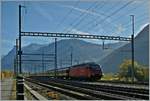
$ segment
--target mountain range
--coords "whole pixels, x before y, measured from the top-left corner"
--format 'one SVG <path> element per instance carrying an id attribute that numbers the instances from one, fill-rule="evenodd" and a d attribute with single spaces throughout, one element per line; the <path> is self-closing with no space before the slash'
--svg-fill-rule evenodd
<path id="1" fill-rule="evenodd" d="M 77 39 L 64 39 L 57 42 L 57 60 L 58 68 L 69 66 L 71 65 L 71 55 L 72 53 L 72 57 L 73 65 L 88 62 L 95 62 L 101 65 L 104 72 L 112 72 L 114 73 L 118 71 L 118 68 L 121 63 L 124 59 L 131 59 L 131 54 L 130 50 L 131 44 L 127 42 L 119 42 L 106 44 L 105 46 L 109 46 L 109 48 L 107 49 L 103 49 L 103 46 L 100 44 L 96 44 L 81 40 Z M 149 41 L 148 37 L 149 31 L 149 25 L 148 25 L 139 33 L 138 34 L 135 39 L 135 60 L 142 64 L 147 65 L 148 65 L 148 59 L 149 49 L 148 51 Z M 24 71 L 33 71 L 33 67 L 37 67 L 36 69 L 37 71 L 41 71 L 43 66 L 44 66 L 46 70 L 54 68 L 54 55 L 49 56 L 49 55 L 22 55 L 22 60 L 41 60 L 39 61 L 34 61 L 30 62 L 24 61 L 23 62 L 22 66 Z M 23 52 L 23 54 L 28 53 L 33 54 L 54 54 L 54 49 L 55 43 L 46 44 L 42 45 L 32 43 L 32 44 L 29 45 L 22 48 Z M 13 70 L 13 66 L 15 54 L 15 46 L 8 54 L 3 57 L 1 61 L 2 65 L 2 70 Z M 41 59 L 49 61 L 43 65 Z"/>
<path id="2" fill-rule="evenodd" d="M 119 66 L 123 61 L 127 59 L 131 59 L 132 54 L 131 53 L 131 43 L 128 43 L 123 46 L 117 49 L 110 54 L 99 61 L 97 62 L 100 63 L 103 67 L 104 71 L 111 72 L 115 72 L 119 70 Z M 149 25 L 148 25 L 141 30 L 135 38 L 134 41 L 134 54 L 135 62 L 136 60 L 139 64 L 144 65 L 148 67 L 149 63 Z"/>

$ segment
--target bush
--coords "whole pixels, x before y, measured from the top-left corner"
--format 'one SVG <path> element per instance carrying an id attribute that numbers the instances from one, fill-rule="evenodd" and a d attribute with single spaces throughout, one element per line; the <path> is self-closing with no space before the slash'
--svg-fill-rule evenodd
<path id="1" fill-rule="evenodd" d="M 135 61 L 134 62 L 134 68 L 132 68 L 132 61 L 130 60 L 124 60 L 122 64 L 120 66 L 119 73 L 118 74 L 120 75 L 118 75 L 120 79 L 125 79 L 127 81 L 131 81 L 132 75 L 132 70 L 134 75 L 134 80 L 138 81 L 147 82 L 149 79 L 149 68 L 146 67 L 141 65 Z"/>

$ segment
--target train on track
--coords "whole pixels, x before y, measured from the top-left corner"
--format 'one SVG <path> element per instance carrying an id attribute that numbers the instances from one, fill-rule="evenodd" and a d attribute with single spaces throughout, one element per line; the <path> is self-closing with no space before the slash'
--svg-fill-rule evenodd
<path id="1" fill-rule="evenodd" d="M 55 70 L 57 71 L 56 73 L 56 77 L 59 78 L 72 79 L 87 80 L 96 80 L 101 79 L 102 75 L 102 71 L 100 65 L 99 65 L 95 63 L 91 62 L 92 63 L 85 63 L 77 65 L 72 66 L 70 67 L 62 68 Z M 46 72 L 50 75 L 48 76 L 54 77 L 55 75 L 55 71 L 53 68 L 53 70 L 49 70 Z"/>

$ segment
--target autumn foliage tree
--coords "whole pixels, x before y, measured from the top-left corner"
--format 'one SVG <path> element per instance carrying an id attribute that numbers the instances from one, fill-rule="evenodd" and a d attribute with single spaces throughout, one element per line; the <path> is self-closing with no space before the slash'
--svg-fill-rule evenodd
<path id="1" fill-rule="evenodd" d="M 132 61 L 130 60 L 124 60 L 122 64 L 121 63 L 119 70 L 119 74 L 118 72 L 120 80 L 122 80 L 131 81 L 132 73 L 133 70 L 134 78 L 137 82 L 138 81 L 143 81 L 144 82 L 149 80 L 149 68 L 146 67 L 139 64 L 135 61 L 134 62 L 134 68 L 132 68 Z"/>
<path id="2" fill-rule="evenodd" d="M 0 78 L 1 80 L 6 78 L 10 78 L 13 77 L 14 73 L 13 75 L 13 72 L 9 71 L 1 71 L 0 74 Z"/>

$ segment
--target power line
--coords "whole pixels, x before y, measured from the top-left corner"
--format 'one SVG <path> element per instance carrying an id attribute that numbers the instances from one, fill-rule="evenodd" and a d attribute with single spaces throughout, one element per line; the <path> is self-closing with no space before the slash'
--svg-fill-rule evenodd
<path id="1" fill-rule="evenodd" d="M 119 18 L 126 17 L 126 14 L 125 16 L 126 13 L 121 14 L 119 17 L 118 17 L 112 21 L 114 23 L 120 21 L 118 20 L 122 20 Z M 141 7 L 138 6 L 141 5 L 140 3 L 136 6 L 134 6 L 134 8 L 127 10 L 129 11 L 133 11 L 137 9 L 137 7 L 139 8 L 138 9 L 143 6 L 139 6 Z M 144 3 L 146 2 L 141 3 L 143 4 Z M 128 21 L 127 24 L 129 23 Z M 123 24 L 124 25 L 127 23 Z"/>
<path id="2" fill-rule="evenodd" d="M 141 5 L 141 3 L 138 4 L 137 6 L 134 6 L 134 8 L 131 9 L 129 9 L 129 11 L 133 11 L 136 10 L 138 6 L 138 9 L 141 8 L 142 6 L 140 6 Z M 112 22 L 115 22 L 121 20 L 120 17 L 124 17 L 123 15 L 126 15 L 126 13 L 121 14 L 120 16 L 115 19 Z M 142 3 L 143 5 L 145 2 Z M 139 6 L 140 6 L 140 7 Z"/>
<path id="3" fill-rule="evenodd" d="M 142 6 L 139 5 L 143 5 L 146 4 L 144 1 L 142 4 L 141 3 L 138 3 L 138 5 L 134 6 L 134 8 L 128 9 L 128 11 L 134 11 L 135 9 L 137 9 L 138 6 L 138 9 L 141 8 Z M 111 21 L 110 25 L 111 24 L 120 20 L 122 20 L 120 18 L 125 17 L 125 16 L 122 15 L 125 15 L 126 13 L 121 14 L 119 17 L 117 16 L 117 18 Z M 116 23 L 116 24 L 118 24 Z M 117 28 L 117 27 L 115 26 Z M 111 29 L 109 28 L 109 29 Z M 140 7 L 139 6 L 140 6 Z M 129 23 L 129 22 L 128 22 Z M 109 24 L 108 24 L 109 25 Z M 113 31 L 112 32 L 113 32 Z"/>
<path id="4" fill-rule="evenodd" d="M 121 2 L 121 1 L 117 3 L 117 5 L 114 5 L 108 9 L 110 10 L 120 4 Z M 106 3 L 105 1 L 104 4 L 99 8 L 102 9 Z M 93 20 L 95 21 L 91 20 L 92 22 L 96 22 L 96 20 L 100 17 L 98 17 L 95 19 Z M 112 25 L 112 23 L 109 23 L 109 25 Z M 101 14 L 105 16 L 107 15 L 103 14 Z M 87 18 L 82 19 L 85 20 Z M 115 27 L 114 25 L 113 27 Z M 107 12 L 107 11 L 106 10 L 106 12 Z M 83 21 L 82 20 L 82 22 L 83 22 Z M 88 24 L 89 24 L 89 23 L 88 22 Z M 79 25 L 79 24 L 78 23 L 78 25 Z M 85 26 L 85 25 L 84 24 L 84 26 Z M 87 26 L 87 25 L 86 24 L 86 26 Z M 82 28 L 82 27 L 81 26 L 81 28 Z"/>
<path id="5" fill-rule="evenodd" d="M 85 14 L 80 20 L 79 19 L 77 23 L 72 26 L 73 27 L 75 28 L 76 27 L 79 25 L 81 25 L 79 24 L 85 20 L 85 16 L 86 17 L 89 15 L 86 13 L 87 14 L 83 13 Z M 92 9 L 90 10 L 95 10 L 93 9 L 99 7 L 97 6 L 99 5 L 96 6 Z M 104 2 L 101 6 L 101 9 L 105 4 Z M 105 15 L 106 17 L 106 15 L 101 13 L 101 15 Z M 71 31 L 73 28 L 69 31 L 67 32 L 71 32 Z"/>
<path id="6" fill-rule="evenodd" d="M 98 26 L 98 25 L 102 23 L 109 18 L 117 13 L 121 10 L 126 7 L 134 1 L 131 1 L 127 3 L 113 12 L 108 16 L 102 20 L 98 22 L 101 22 L 97 24 L 94 28 Z"/>
<path id="7" fill-rule="evenodd" d="M 92 28 L 95 28 L 101 24 L 110 17 L 114 15 L 124 8 L 126 7 L 133 2 L 135 1 L 130 1 L 128 2 L 121 7 L 116 10 L 109 15 L 103 19 L 97 22 L 100 22 L 98 23 L 94 26 L 92 26 Z M 85 24 L 86 26 L 90 25 L 93 21 L 93 20 Z M 90 29 L 91 27 L 87 27 L 87 29 Z M 94 19 L 94 21 L 97 21 L 97 19 Z M 81 28 L 83 28 L 82 26 Z"/>
<path id="8" fill-rule="evenodd" d="M 109 8 L 109 10 L 113 9 L 115 7 L 121 3 L 121 1 L 117 3 L 117 5 L 115 5 Z M 93 21 L 92 19 L 90 25 L 92 22 L 96 22 L 96 20 L 100 17 L 96 17 Z M 103 6 L 99 9 L 102 9 L 104 6 Z M 104 5 L 105 5 L 106 2 L 104 2 Z M 88 22 L 86 25 L 86 27 L 88 23 L 89 24 Z M 111 23 L 108 24 L 111 25 Z M 106 10 L 106 12 L 107 12 L 107 11 Z M 86 18 L 85 17 L 85 19 L 86 19 Z M 85 25 L 84 24 L 84 26 L 85 26 Z M 82 27 L 81 26 L 81 28 L 82 28 Z"/>
<path id="9" fill-rule="evenodd" d="M 97 1 L 95 2 L 91 5 L 91 6 L 86 9 L 87 10 L 91 9 L 98 1 Z M 83 16 L 84 16 L 84 13 L 82 13 L 76 18 L 78 19 Z M 70 24 L 68 25 L 73 26 L 74 22 L 74 21 Z M 64 32 L 68 30 L 68 28 L 67 28 L 63 30 L 65 31 Z"/>
<path id="10" fill-rule="evenodd" d="M 115 8 L 119 6 L 117 5 L 119 5 L 123 2 L 121 1 L 118 2 L 118 3 L 114 5 L 110 8 L 107 10 L 106 11 L 106 12 Z M 117 28 L 116 27 L 112 22 L 107 22 L 108 24 L 109 27 L 110 25 L 109 30 L 111 26 L 111 30 L 111 32 L 113 28 L 114 29 L 113 27 Z M 97 25 L 97 20 L 96 23 Z M 97 19 L 98 19 L 98 18 L 97 17 Z"/>
<path id="11" fill-rule="evenodd" d="M 57 24 L 56 27 L 57 28 L 61 26 L 63 24 L 61 23 L 65 23 L 64 22 L 69 15 L 73 12 L 73 7 L 63 18 L 60 22 L 60 23 Z M 80 1 L 81 0 L 78 0 L 78 2 L 77 0 L 75 4 L 74 7 L 78 5 Z"/>
<path id="12" fill-rule="evenodd" d="M 114 5 L 105 11 L 106 12 L 108 12 L 116 7 L 122 3 L 120 0 L 117 4 L 115 2 L 115 5 Z M 110 22 L 108 22 L 108 26 L 110 26 L 108 30 L 107 28 L 107 32 L 109 29 L 112 33 L 114 31 L 111 31 L 115 28 L 112 28 L 117 26 L 114 26 L 114 24 Z M 104 29 L 106 29 L 102 26 L 101 25 L 102 29 Z M 104 31 L 105 33 L 103 35 L 107 33 L 105 30 Z M 97 25 L 97 21 L 95 21 L 96 23 Z M 99 17 L 95 18 L 98 19 L 98 18 Z M 99 27 L 98 30 L 99 32 Z M 111 27 L 111 28 L 110 29 L 110 27 Z M 96 32 L 97 32 L 97 31 L 96 30 Z"/>
<path id="13" fill-rule="evenodd" d="M 136 25 L 138 25 L 139 22 L 146 20 L 147 19 L 148 20 L 148 17 L 142 17 L 142 18 L 139 18 L 135 21 L 135 23 L 138 23 Z M 122 26 L 123 29 L 129 28 L 131 26 L 131 23 L 123 24 L 120 23 Z M 122 32 L 125 32 L 125 31 L 122 31 Z M 127 30 L 126 31 L 127 31 Z"/>
<path id="14" fill-rule="evenodd" d="M 144 12 L 146 13 L 140 14 L 142 15 L 137 15 L 137 18 L 138 20 L 142 18 L 147 18 L 148 17 L 148 13 Z M 123 24 L 125 25 L 125 26 L 129 24 L 129 22 Z M 146 15 L 147 15 L 147 16 L 146 17 Z"/>
<path id="15" fill-rule="evenodd" d="M 146 20 L 146 18 L 149 19 L 147 17 L 143 17 L 143 18 L 136 20 L 135 19 L 135 23 L 138 23 L 144 20 Z M 127 28 L 131 26 L 131 23 L 129 23 L 125 25 L 124 28 Z"/>

